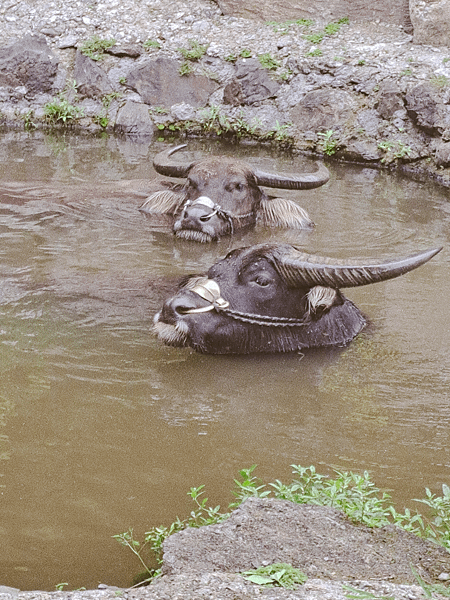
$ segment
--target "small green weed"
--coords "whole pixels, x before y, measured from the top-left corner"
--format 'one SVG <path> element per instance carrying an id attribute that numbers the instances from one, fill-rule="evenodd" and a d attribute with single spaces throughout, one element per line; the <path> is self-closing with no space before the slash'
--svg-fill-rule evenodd
<path id="1" fill-rule="evenodd" d="M 55 589 L 58 591 L 63 591 L 64 587 L 70 585 L 67 583 L 59 583 L 55 585 Z"/>
<path id="2" fill-rule="evenodd" d="M 37 128 L 37 124 L 34 121 L 34 111 L 31 109 L 21 116 L 24 121 L 24 128 L 29 131 Z"/>
<path id="3" fill-rule="evenodd" d="M 361 66 L 365 65 L 365 62 L 367 62 L 363 59 L 359 59 L 357 62 L 358 67 L 359 66 Z"/>
<path id="4" fill-rule="evenodd" d="M 412 152 L 411 147 L 398 140 L 395 141 L 389 140 L 378 143 L 378 148 L 384 151 L 386 154 L 381 161 L 383 163 L 390 163 L 397 159 L 402 159 L 411 156 Z"/>
<path id="5" fill-rule="evenodd" d="M 127 77 L 123 76 L 119 78 L 119 83 L 122 85 L 126 85 L 126 78 Z"/>
<path id="6" fill-rule="evenodd" d="M 320 142 L 321 149 L 326 155 L 330 156 L 336 153 L 338 146 L 338 141 L 334 138 L 335 132 L 332 130 L 327 130 L 326 132 L 318 133 L 317 135 L 322 138 Z"/>
<path id="7" fill-rule="evenodd" d="M 319 48 L 317 48 L 307 53 L 307 56 L 314 57 L 321 56 L 323 55 L 323 51 Z"/>
<path id="8" fill-rule="evenodd" d="M 235 62 L 237 61 L 238 56 L 235 54 L 231 54 L 224 57 L 224 59 L 225 61 L 234 63 Z"/>
<path id="9" fill-rule="evenodd" d="M 450 588 L 442 584 L 429 584 L 425 582 L 421 576 L 417 572 L 411 564 L 411 570 L 418 584 L 422 589 L 426 598 L 433 598 L 435 593 L 440 595 L 444 597 L 450 598 Z"/>
<path id="10" fill-rule="evenodd" d="M 239 56 L 242 58 L 248 58 L 252 56 L 252 51 L 246 48 L 245 48 L 240 51 Z"/>
<path id="11" fill-rule="evenodd" d="M 295 589 L 297 585 L 305 584 L 307 577 L 303 572 L 289 564 L 283 563 L 274 563 L 274 564 L 247 571 L 241 573 L 245 579 L 253 583 L 267 587 L 282 587 L 288 589 Z"/>
<path id="12" fill-rule="evenodd" d="M 116 41 L 114 38 L 108 39 L 102 39 L 98 36 L 94 35 L 94 36 L 83 42 L 79 49 L 81 53 L 95 61 L 102 60 L 105 50 L 115 45 Z"/>
<path id="13" fill-rule="evenodd" d="M 270 70 L 276 70 L 281 64 L 281 63 L 270 55 L 270 53 L 265 53 L 258 55 L 258 59 L 263 68 Z"/>
<path id="14" fill-rule="evenodd" d="M 282 35 L 286 35 L 294 25 L 304 27 L 309 27 L 313 25 L 315 21 L 308 19 L 299 19 L 295 20 L 289 20 L 282 22 L 271 21 L 266 23 L 266 25 L 272 27 L 273 31 Z"/>
<path id="15" fill-rule="evenodd" d="M 270 71 L 275 71 L 281 64 L 279 61 L 274 58 L 273 57 L 269 52 L 265 52 L 264 54 L 258 54 L 258 59 L 264 69 L 268 69 Z"/>
<path id="16" fill-rule="evenodd" d="M 151 39 L 147 39 L 143 44 L 143 48 L 147 51 L 148 51 L 152 49 L 159 49 L 161 48 L 161 44 L 156 40 Z"/>
<path id="17" fill-rule="evenodd" d="M 304 36 L 305 39 L 310 42 L 314 44 L 318 44 L 321 43 L 325 36 L 325 32 L 317 32 L 319 33 L 309 34 Z"/>
<path id="18" fill-rule="evenodd" d="M 308 41 L 314 44 L 320 44 L 325 37 L 334 35 L 340 31 L 342 24 L 348 24 L 349 22 L 348 17 L 344 17 L 335 22 L 331 22 L 325 26 L 323 30 L 310 34 L 302 36 Z"/>
<path id="19" fill-rule="evenodd" d="M 444 75 L 439 75 L 431 78 L 430 81 L 431 84 L 438 88 L 443 88 L 447 86 L 450 82 L 450 80 Z"/>
<path id="20" fill-rule="evenodd" d="M 60 121 L 65 125 L 66 125 L 75 121 L 84 115 L 83 110 L 70 103 L 66 98 L 61 97 L 45 104 L 44 107 L 44 115 L 47 122 L 56 123 Z"/>
<path id="21" fill-rule="evenodd" d="M 412 70 L 408 68 L 400 72 L 399 75 L 401 77 L 405 76 L 409 76 L 412 75 Z"/>
<path id="22" fill-rule="evenodd" d="M 185 76 L 191 74 L 194 70 L 192 66 L 188 61 L 184 61 L 180 66 L 178 70 L 180 76 Z"/>
<path id="23" fill-rule="evenodd" d="M 178 50 L 187 61 L 197 61 L 204 56 L 207 50 L 208 46 L 201 45 L 198 41 L 192 39 L 188 41 L 190 47 L 189 49 L 183 48 L 178 48 Z"/>

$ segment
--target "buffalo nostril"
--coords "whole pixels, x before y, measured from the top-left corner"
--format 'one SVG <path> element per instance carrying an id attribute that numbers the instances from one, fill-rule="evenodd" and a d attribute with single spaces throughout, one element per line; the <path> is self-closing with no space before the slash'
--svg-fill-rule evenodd
<path id="1" fill-rule="evenodd" d="M 174 309 L 177 314 L 182 315 L 189 314 L 189 313 L 192 309 L 192 307 L 190 307 L 182 305 L 177 305 L 179 306 L 175 306 Z"/>

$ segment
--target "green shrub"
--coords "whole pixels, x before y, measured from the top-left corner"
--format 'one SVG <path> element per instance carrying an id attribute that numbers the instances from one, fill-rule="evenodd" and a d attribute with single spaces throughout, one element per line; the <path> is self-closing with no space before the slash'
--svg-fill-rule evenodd
<path id="1" fill-rule="evenodd" d="M 105 51 L 109 48 L 115 45 L 116 41 L 115 39 L 102 39 L 95 35 L 94 36 L 83 42 L 79 49 L 81 53 L 87 56 L 93 60 L 98 61 L 102 59 Z"/>

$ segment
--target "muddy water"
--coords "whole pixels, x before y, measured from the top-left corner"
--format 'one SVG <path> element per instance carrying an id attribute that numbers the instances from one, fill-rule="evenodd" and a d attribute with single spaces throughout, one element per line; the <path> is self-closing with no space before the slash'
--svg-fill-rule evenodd
<path id="1" fill-rule="evenodd" d="M 297 197 L 318 225 L 312 233 L 293 233 L 259 229 L 208 247 L 174 240 L 163 224 L 151 222 L 138 212 L 136 199 L 114 198 L 100 182 L 152 177 L 151 158 L 162 146 L 114 139 L 70 138 L 15 133 L 1 135 L 0 157 L 0 583 L 25 589 L 53 589 L 56 584 L 67 581 L 70 589 L 96 586 L 99 582 L 126 586 L 140 566 L 111 536 L 133 526 L 138 537 L 151 526 L 170 523 L 177 514 L 185 517 L 191 508 L 186 494 L 191 486 L 205 484 L 211 504 L 225 506 L 232 500 L 230 489 L 239 469 L 258 463 L 257 474 L 265 480 L 290 480 L 290 464 L 315 465 L 319 472 L 332 473 L 333 468 L 358 471 L 369 470 L 378 486 L 390 490 L 399 508 L 416 505 L 411 498 L 423 497 L 425 486 L 439 494 L 443 482 L 449 483 L 450 409 L 450 319 L 449 210 L 448 191 L 365 168 L 332 166 L 331 182 L 319 190 L 282 194 Z M 151 330 L 152 317 L 160 305 L 170 281 L 181 274 L 202 271 L 231 248 L 271 239 L 295 242 L 310 251 L 337 257 L 388 258 L 443 244 L 444 251 L 423 267 L 399 279 L 349 291 L 347 295 L 369 315 L 373 326 L 346 349 L 274 356 L 216 357 L 160 346 Z M 263 168 L 306 169 L 307 163 L 243 147 L 238 151 Z M 196 151 L 220 152 L 216 145 L 197 144 Z"/>

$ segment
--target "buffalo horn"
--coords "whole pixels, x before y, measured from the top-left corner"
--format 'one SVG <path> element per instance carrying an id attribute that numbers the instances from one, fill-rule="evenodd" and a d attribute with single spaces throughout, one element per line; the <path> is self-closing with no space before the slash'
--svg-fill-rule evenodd
<path id="1" fill-rule="evenodd" d="M 420 266 L 428 261 L 443 248 L 434 248 L 402 259 L 382 262 L 375 264 L 366 263 L 354 264 L 334 259 L 318 257 L 304 253 L 290 246 L 280 245 L 273 249 L 272 257 L 275 267 L 288 284 L 294 287 L 303 287 L 310 288 L 318 285 L 336 288 L 355 287 L 383 281 L 400 276 Z"/>
<path id="2" fill-rule="evenodd" d="M 153 160 L 153 165 L 156 171 L 161 175 L 180 178 L 185 178 L 193 164 L 193 162 L 187 162 L 183 164 L 175 161 L 171 158 L 174 153 L 186 147 L 186 144 L 182 144 L 175 147 L 162 151 L 155 156 Z"/>
<path id="3" fill-rule="evenodd" d="M 262 186 L 285 189 L 310 189 L 322 186 L 329 180 L 330 175 L 328 170 L 323 163 L 317 162 L 318 170 L 311 173 L 290 174 L 284 173 L 269 173 L 258 170 L 255 171 L 255 175 L 257 180 L 257 184 Z"/>

